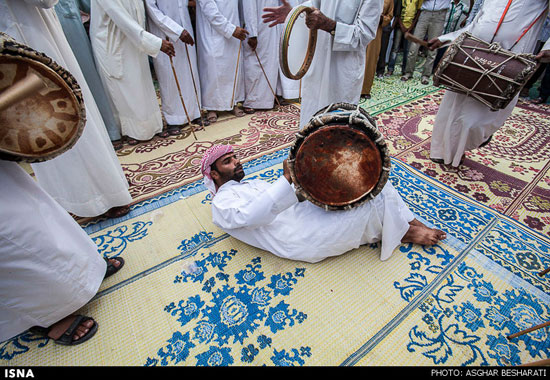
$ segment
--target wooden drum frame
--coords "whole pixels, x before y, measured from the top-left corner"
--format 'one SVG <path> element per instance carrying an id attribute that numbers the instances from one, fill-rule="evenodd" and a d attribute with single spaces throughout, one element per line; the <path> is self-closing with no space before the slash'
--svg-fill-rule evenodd
<path id="1" fill-rule="evenodd" d="M 291 79 L 298 80 L 304 76 L 308 70 L 312 62 L 314 56 L 317 38 L 317 30 L 312 30 L 308 28 L 309 34 L 307 38 L 308 44 L 304 59 L 300 68 L 295 72 L 292 71 L 289 62 L 289 55 L 291 53 L 292 46 L 291 41 L 294 29 L 301 17 L 305 17 L 306 13 L 313 12 L 310 7 L 300 5 L 293 8 L 287 17 L 285 21 L 283 34 L 281 36 L 279 55 L 280 66 L 282 71 L 285 76 Z M 307 36 L 303 36 L 304 40 Z"/>
<path id="2" fill-rule="evenodd" d="M 80 87 L 74 77 L 66 70 L 46 55 L 16 41 L 4 33 L 0 33 L 0 158 L 13 161 L 40 162 L 54 158 L 71 148 L 81 136 L 86 120 L 85 107 Z"/>

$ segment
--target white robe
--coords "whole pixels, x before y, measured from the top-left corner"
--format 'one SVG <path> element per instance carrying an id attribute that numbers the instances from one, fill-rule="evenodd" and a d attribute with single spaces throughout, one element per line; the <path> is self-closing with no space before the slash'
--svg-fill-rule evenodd
<path id="1" fill-rule="evenodd" d="M 281 0 L 256 0 L 256 1 L 243 1 L 243 10 L 245 27 L 249 33 L 249 38 L 257 37 L 258 44 L 256 50 L 258 59 L 246 40 L 243 44 L 244 67 L 245 81 L 245 99 L 243 106 L 258 109 L 271 109 L 274 105 L 274 92 L 288 99 L 299 97 L 299 82 L 285 77 L 279 67 L 279 48 L 282 29 L 278 27 L 269 27 L 261 18 L 264 7 L 277 7 L 281 5 Z"/>
<path id="2" fill-rule="evenodd" d="M 242 50 L 240 55 L 238 54 L 240 41 L 232 36 L 237 26 L 241 25 L 238 7 L 238 0 L 196 0 L 196 32 L 200 83 L 202 94 L 202 104 L 205 110 L 222 111 L 228 111 L 233 109 L 235 104 L 244 100 L 244 76 Z M 235 73 L 237 69 L 237 57 L 239 57 L 235 92 L 233 97 L 235 78 Z"/>
<path id="3" fill-rule="evenodd" d="M 38 51 L 43 52 L 69 71 L 74 76 L 81 87 L 86 108 L 86 123 L 82 136 L 70 150 L 51 160 L 31 165 L 40 186 L 68 211 L 81 217 L 91 217 L 101 215 L 112 207 L 128 205 L 132 200 L 128 190 L 128 184 L 113 148 L 101 115 L 76 59 L 68 43 L 53 7 L 58 0 L 0 0 L 0 30 L 22 43 Z"/>
<path id="4" fill-rule="evenodd" d="M 337 21 L 334 37 L 325 31 L 320 30 L 317 35 L 317 42 L 314 57 L 307 73 L 302 77 L 300 127 L 303 128 L 317 111 L 333 103 L 344 102 L 354 104 L 359 103 L 364 76 L 366 49 L 369 42 L 375 38 L 383 6 L 383 0 L 360 0 L 356 2 L 352 0 L 311 0 L 302 5 L 312 5 L 319 9 L 326 16 Z M 358 13 L 356 8 L 355 3 L 359 4 Z"/>
<path id="5" fill-rule="evenodd" d="M 0 160 L 0 207 L 2 214 L 0 221 L 0 343 L 21 333 L 33 326 L 48 327 L 84 306 L 97 292 L 106 272 L 106 263 L 99 253 L 97 247 L 85 232 L 64 209 L 47 194 L 18 164 Z"/>
<path id="6" fill-rule="evenodd" d="M 496 111 L 492 111 L 482 103 L 470 97 L 450 91 L 446 91 L 438 111 L 435 121 L 432 135 L 430 157 L 436 159 L 443 159 L 445 163 L 458 167 L 464 152 L 477 148 L 502 126 L 513 110 L 517 102 L 519 95 L 514 98 L 506 108 Z M 500 43 L 503 48 L 509 49 L 526 28 L 539 16 L 548 4 L 548 0 L 514 0 L 494 41 Z M 462 29 L 439 37 L 442 42 L 452 41 L 463 32 L 468 31 L 475 36 L 489 42 L 493 36 L 500 18 L 508 0 L 485 0 L 481 9 L 472 22 Z M 518 53 L 530 53 L 534 50 L 538 35 L 546 17 L 545 15 L 530 29 L 512 50 Z M 550 48 L 548 41 L 544 49 Z"/>
<path id="7" fill-rule="evenodd" d="M 189 123 L 184 109 L 186 109 L 191 121 L 200 117 L 200 84 L 198 74 L 197 59 L 195 45 L 187 45 L 187 51 L 185 45 L 179 38 L 183 30 L 187 30 L 195 41 L 195 38 L 188 8 L 188 0 L 146 0 L 146 5 L 148 20 L 148 31 L 163 39 L 168 38 L 174 45 L 176 54 L 172 59 L 178 82 L 180 86 L 185 108 L 183 107 L 180 97 L 169 56 L 165 54 L 160 54 L 153 60 L 156 75 L 158 79 L 162 105 L 161 110 L 168 125 L 180 125 Z M 197 92 L 195 95 L 194 79 Z M 191 61 L 191 68 L 188 62 Z M 189 56 L 188 61 L 187 52 Z"/>
<path id="8" fill-rule="evenodd" d="M 161 132 L 163 127 L 161 113 L 153 82 L 149 64 L 148 56 L 155 57 L 160 53 L 162 39 L 145 30 L 146 22 L 143 0 L 92 0 L 91 5 L 90 37 L 98 70 L 106 88 L 109 92 L 114 103 L 115 115 L 120 121 L 122 134 L 138 140 L 149 140 L 157 133 Z"/>
<path id="9" fill-rule="evenodd" d="M 414 216 L 391 184 L 387 183 L 382 192 L 372 200 L 348 211 L 327 211 L 307 201 L 298 202 L 293 188 L 283 176 L 273 184 L 260 180 L 240 181 L 229 181 L 219 188 L 212 202 L 213 223 L 232 236 L 248 244 L 267 251 L 283 258 L 314 263 L 331 256 L 340 255 L 363 244 L 381 241 L 381 260 L 388 260 L 409 228 Z"/>

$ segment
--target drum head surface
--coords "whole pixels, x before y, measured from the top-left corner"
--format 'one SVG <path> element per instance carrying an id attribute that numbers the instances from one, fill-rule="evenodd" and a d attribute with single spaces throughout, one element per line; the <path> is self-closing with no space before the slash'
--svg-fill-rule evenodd
<path id="1" fill-rule="evenodd" d="M 21 56 L 5 55 L 0 54 L 0 93 L 4 90 L 25 77 L 29 73 L 34 73 L 43 79 L 48 88 L 39 91 L 5 110 L 0 115 L 0 151 L 23 159 L 40 160 L 56 152 L 61 152 L 73 145 L 75 140 L 81 132 L 81 105 L 68 84 L 55 71 L 38 61 Z"/>
<path id="2" fill-rule="evenodd" d="M 372 140 L 362 131 L 346 125 L 328 125 L 320 128 L 308 136 L 299 147 L 295 154 L 294 173 L 301 187 L 315 200 L 320 203 L 331 206 L 343 206 L 348 205 L 361 199 L 375 188 L 379 181 L 383 163 L 380 151 Z"/>

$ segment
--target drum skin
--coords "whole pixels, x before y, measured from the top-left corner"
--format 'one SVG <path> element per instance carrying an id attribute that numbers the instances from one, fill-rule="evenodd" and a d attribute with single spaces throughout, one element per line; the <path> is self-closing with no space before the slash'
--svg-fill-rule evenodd
<path id="1" fill-rule="evenodd" d="M 351 209 L 373 198 L 380 192 L 387 181 L 391 164 L 385 141 L 377 129 L 373 119 L 362 110 L 358 111 L 356 105 L 340 104 L 327 111 L 318 112 L 298 136 L 289 154 L 289 168 L 298 196 L 328 210 Z"/>
<path id="2" fill-rule="evenodd" d="M 494 111 L 505 108 L 519 92 L 539 67 L 532 54 L 516 54 L 500 47 L 498 43 L 490 44 L 466 32 L 460 35 L 449 47 L 442 58 L 434 74 L 434 85 L 444 87 L 452 91 L 465 94 L 478 100 Z"/>
<path id="3" fill-rule="evenodd" d="M 49 160 L 71 148 L 76 142 L 82 133 L 85 122 L 85 109 L 80 88 L 72 75 L 50 58 L 45 55 L 15 41 L 5 34 L 0 34 L 0 92 L 13 85 L 30 73 L 36 74 L 43 80 L 47 87 L 11 106 L 0 113 L 0 158 L 15 161 L 38 162 Z"/>

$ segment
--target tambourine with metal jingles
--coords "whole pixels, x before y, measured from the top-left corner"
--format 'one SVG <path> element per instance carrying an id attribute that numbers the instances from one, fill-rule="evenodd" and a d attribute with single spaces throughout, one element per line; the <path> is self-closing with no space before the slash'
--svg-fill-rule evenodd
<path id="1" fill-rule="evenodd" d="M 281 70 L 285 76 L 291 79 L 298 80 L 302 78 L 308 70 L 313 59 L 317 40 L 317 30 L 309 29 L 305 23 L 306 14 L 314 10 L 310 7 L 299 5 L 291 10 L 287 16 L 284 25 L 283 33 L 281 36 L 279 56 Z"/>
<path id="2" fill-rule="evenodd" d="M 86 121 L 84 103 L 79 85 L 74 77 L 66 70 L 46 55 L 16 41 L 5 33 L 0 33 L 0 158 L 13 161 L 39 162 L 49 160 L 70 149 L 81 135 Z"/>
<path id="3" fill-rule="evenodd" d="M 327 210 L 337 210 L 352 209 L 372 199 L 381 192 L 389 177 L 391 161 L 387 145 L 374 120 L 365 110 L 353 104 L 337 103 L 324 108 L 316 113 L 305 127 L 297 135 L 296 140 L 289 153 L 288 166 L 297 195 Z"/>

